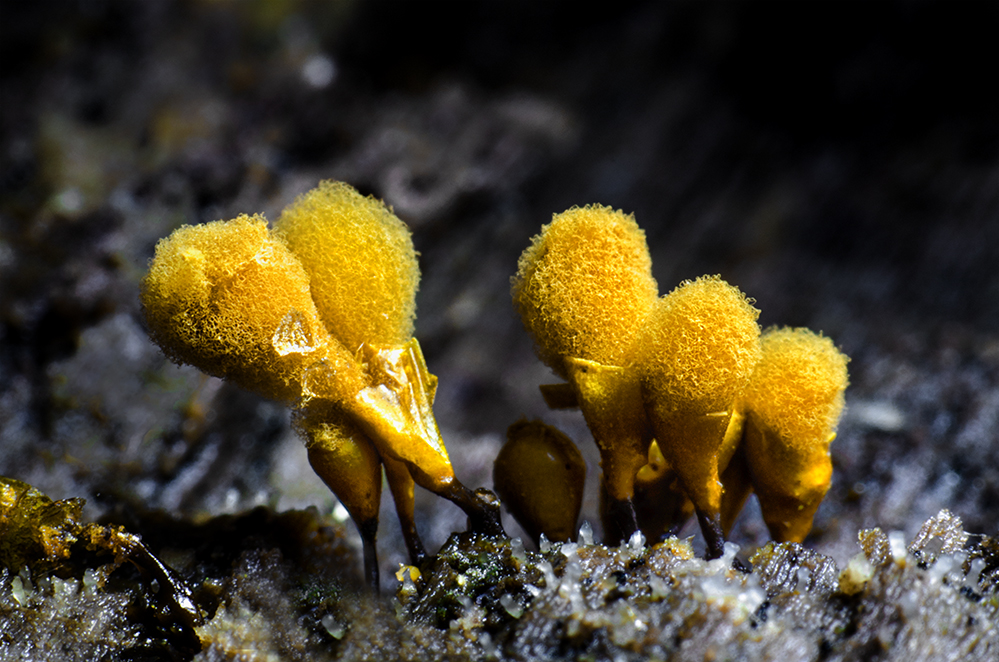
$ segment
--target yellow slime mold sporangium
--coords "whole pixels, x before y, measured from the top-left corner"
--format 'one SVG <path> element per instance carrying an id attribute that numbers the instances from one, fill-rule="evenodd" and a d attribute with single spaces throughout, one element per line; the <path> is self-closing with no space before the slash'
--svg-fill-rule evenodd
<path id="1" fill-rule="evenodd" d="M 508 428 L 507 441 L 495 459 L 493 472 L 495 489 L 511 513 L 537 544 L 542 534 L 551 541 L 567 542 L 575 538 L 578 516 L 581 508 L 586 471 L 586 464 L 574 443 L 559 430 L 540 421 L 521 420 Z"/>
<path id="2" fill-rule="evenodd" d="M 644 234 L 631 215 L 598 204 L 574 209 L 555 215 L 522 255 L 512 285 L 513 300 L 525 326 L 534 338 L 540 358 L 562 378 L 568 377 L 564 359 L 570 357 L 599 362 L 604 365 L 621 366 L 630 364 L 634 345 L 643 321 L 655 302 L 658 293 L 656 283 L 651 274 L 651 262 Z"/>
<path id="3" fill-rule="evenodd" d="M 413 337 L 416 292 L 419 280 L 419 268 L 409 229 L 382 202 L 362 195 L 346 183 L 323 181 L 284 210 L 273 232 L 297 255 L 311 281 L 312 296 L 319 314 L 331 334 L 363 363 L 370 384 L 352 394 L 344 406 L 354 423 L 370 439 L 382 457 L 395 496 L 412 489 L 411 480 L 463 507 L 478 530 L 502 533 L 497 505 L 470 491 L 457 480 L 433 416 L 432 401 L 437 378 L 427 371 L 418 342 Z M 332 372 L 325 370 L 318 375 L 317 383 Z"/>
<path id="4" fill-rule="evenodd" d="M 152 338 L 174 362 L 191 364 L 209 374 L 231 380 L 245 388 L 286 403 L 296 402 L 302 395 L 302 376 L 307 367 L 321 361 L 337 374 L 334 391 L 324 394 L 333 399 L 347 398 L 365 385 L 356 361 L 328 333 L 317 312 L 310 293 L 309 278 L 298 260 L 283 243 L 271 237 L 263 217 L 242 215 L 230 221 L 219 221 L 197 226 L 183 226 L 157 244 L 155 256 L 142 286 L 141 299 L 146 321 Z"/>
<path id="5" fill-rule="evenodd" d="M 684 490 L 695 506 L 703 529 L 710 525 L 711 532 L 705 531 L 711 554 L 721 554 L 722 537 L 719 518 L 722 490 L 719 480 L 738 444 L 740 435 L 730 432 L 736 400 L 742 393 L 760 356 L 758 311 L 740 291 L 717 276 L 703 276 L 694 281 L 687 281 L 659 300 L 647 321 L 642 343 L 641 380 L 646 409 L 662 454 L 679 477 Z"/>
<path id="6" fill-rule="evenodd" d="M 830 339 L 803 328 L 769 329 L 762 337 L 762 357 L 743 396 L 747 414 L 745 437 L 745 450 L 754 488 L 758 496 L 763 516 L 774 540 L 801 542 L 811 529 L 813 517 L 830 484 L 832 469 L 829 446 L 844 405 L 844 391 L 848 383 L 847 357 L 836 348 Z"/>
<path id="7" fill-rule="evenodd" d="M 349 351 L 354 352 L 363 342 L 375 345 L 402 345 L 412 338 L 415 314 L 415 297 L 419 280 L 419 268 L 409 229 L 385 204 L 375 198 L 363 196 L 350 186 L 341 182 L 323 181 L 314 189 L 299 197 L 285 209 L 275 227 L 275 234 L 283 239 L 302 263 L 312 282 L 312 292 L 319 314 L 329 330 Z"/>
<path id="8" fill-rule="evenodd" d="M 633 216 L 598 204 L 581 208 L 575 207 L 553 217 L 522 255 L 512 285 L 513 300 L 524 324 L 534 338 L 539 357 L 569 384 L 541 387 L 546 399 L 555 406 L 577 403 L 601 453 L 602 489 L 607 496 L 602 511 L 606 537 L 611 542 L 628 539 L 637 528 L 632 502 L 634 474 L 644 464 L 651 439 L 639 389 L 638 376 L 632 365 L 643 322 L 655 303 L 658 291 L 651 273 L 651 261 L 644 235 Z"/>

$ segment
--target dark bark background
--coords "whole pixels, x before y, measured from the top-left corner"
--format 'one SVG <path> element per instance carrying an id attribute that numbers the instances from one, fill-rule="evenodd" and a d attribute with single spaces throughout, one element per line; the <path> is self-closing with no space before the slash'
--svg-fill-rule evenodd
<path id="1" fill-rule="evenodd" d="M 851 358 L 848 409 L 833 447 L 836 474 L 808 545 L 843 564 L 857 551 L 856 530 L 876 526 L 913 536 L 924 519 L 946 506 L 973 532 L 996 534 L 999 513 L 999 4 L 992 2 L 761 3 L 621 2 L 584 9 L 573 3 L 500 2 L 454 3 L 158 0 L 4 3 L 0 8 L 0 473 L 31 483 L 54 498 L 85 496 L 89 518 L 163 509 L 178 519 L 241 511 L 252 506 L 332 508 L 335 500 L 311 472 L 282 407 L 165 360 L 143 331 L 137 289 L 156 241 L 178 226 L 262 211 L 273 221 L 284 206 L 321 179 L 335 177 L 386 200 L 412 228 L 423 271 L 416 330 L 431 370 L 441 378 L 435 412 L 460 478 L 470 486 L 491 485 L 491 462 L 509 425 L 521 417 L 542 417 L 566 431 L 588 455 L 590 489 L 583 516 L 595 524 L 596 455 L 579 414 L 546 412 L 536 386 L 552 381 L 510 305 L 509 280 L 521 251 L 552 213 L 594 201 L 632 212 L 647 233 L 661 293 L 702 274 L 717 273 L 756 299 L 763 325 L 807 326 L 831 337 Z M 418 524 L 434 550 L 465 523 L 454 507 L 421 493 Z M 384 574 L 406 558 L 386 497 L 380 543 Z M 752 501 L 732 537 L 750 551 L 768 538 Z"/>

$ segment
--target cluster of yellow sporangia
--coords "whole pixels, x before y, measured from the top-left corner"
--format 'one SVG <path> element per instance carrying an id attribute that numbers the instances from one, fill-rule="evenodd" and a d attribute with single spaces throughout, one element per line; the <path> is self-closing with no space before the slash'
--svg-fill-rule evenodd
<path id="1" fill-rule="evenodd" d="M 772 536 L 779 541 L 801 541 L 810 529 L 816 508 L 830 485 L 831 469 L 828 449 L 843 406 L 847 358 L 826 338 L 805 329 L 773 329 L 761 336 L 757 310 L 743 293 L 717 276 L 702 276 L 659 298 L 644 235 L 632 216 L 596 204 L 555 215 L 523 254 L 512 287 L 514 304 L 535 340 L 539 357 L 567 383 L 540 387 L 550 408 L 579 407 L 601 453 L 602 519 L 608 541 L 621 541 L 640 528 L 650 539 L 675 530 L 695 511 L 712 558 L 722 554 L 724 537 L 750 492 L 755 490 Z M 556 490 L 557 482 L 537 488 Z"/>
<path id="2" fill-rule="evenodd" d="M 700 277 L 659 298 L 644 235 L 631 215 L 596 205 L 557 214 L 521 257 L 512 297 L 543 359 L 566 383 L 540 387 L 551 408 L 580 407 L 601 454 L 602 519 L 609 542 L 622 541 L 640 529 L 651 539 L 676 530 L 696 511 L 711 556 L 721 555 L 724 538 L 751 491 L 756 491 L 768 527 L 776 540 L 803 540 L 830 482 L 829 446 L 843 406 L 847 358 L 826 338 L 805 329 L 773 329 L 761 335 L 752 301 L 717 276 Z M 378 585 L 376 536 L 383 470 L 394 499 L 413 563 L 426 556 L 414 523 L 414 484 L 418 484 L 454 502 L 468 514 L 473 531 L 501 535 L 498 500 L 487 490 L 470 491 L 456 479 L 431 409 L 437 385 L 412 334 L 419 272 L 409 230 L 385 205 L 341 183 L 324 182 L 286 208 L 272 230 L 260 215 L 181 228 L 160 242 L 142 289 L 142 304 L 151 336 L 169 357 L 295 407 L 294 425 L 305 440 L 311 465 L 349 511 L 364 539 L 366 579 Z M 533 538 L 569 539 L 575 531 L 586 466 L 572 441 L 539 421 L 512 425 L 494 468 L 495 487 Z"/>
<path id="3" fill-rule="evenodd" d="M 380 201 L 363 196 L 345 183 L 324 182 L 286 208 L 272 230 L 261 215 L 180 228 L 159 242 L 140 296 L 150 335 L 172 360 L 190 365 L 296 408 L 295 425 L 305 440 L 311 465 L 351 514 L 364 540 L 366 578 L 377 587 L 378 579 L 375 537 L 384 466 L 413 563 L 420 561 L 425 553 L 413 520 L 413 482 L 455 503 L 467 513 L 473 531 L 501 535 L 498 500 L 486 490 L 470 491 L 455 476 L 431 409 L 438 380 L 428 372 L 418 342 L 412 337 L 419 269 L 408 228 Z"/>

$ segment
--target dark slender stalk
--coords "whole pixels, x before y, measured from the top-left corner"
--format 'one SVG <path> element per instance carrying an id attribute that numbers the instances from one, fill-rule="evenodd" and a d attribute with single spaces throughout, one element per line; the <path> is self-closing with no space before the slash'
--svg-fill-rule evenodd
<path id="1" fill-rule="evenodd" d="M 414 517 L 414 481 L 410 472 L 404 463 L 383 457 L 385 472 L 395 505 L 403 536 L 409 554 L 411 565 L 420 566 L 427 556 L 426 551 L 416 527 Z"/>
<path id="2" fill-rule="evenodd" d="M 409 555 L 411 564 L 415 566 L 419 566 L 427 559 L 427 553 L 415 525 L 415 521 L 409 517 L 405 517 L 400 513 L 400 523 L 402 527 L 402 533 Z"/>
<path id="3" fill-rule="evenodd" d="M 604 527 L 604 540 L 607 545 L 616 546 L 630 539 L 639 528 L 632 499 L 614 499 L 607 495 L 605 490 L 604 495 L 603 523 Z"/>
<path id="4" fill-rule="evenodd" d="M 707 559 L 711 560 L 722 557 L 724 551 L 725 538 L 722 531 L 720 514 L 716 513 L 712 515 L 708 515 L 700 510 L 695 511 L 706 543 L 707 551 Z"/>
<path id="5" fill-rule="evenodd" d="M 502 526 L 500 516 L 500 501 L 491 491 L 481 488 L 473 492 L 455 479 L 439 494 L 451 501 L 465 512 L 469 520 L 469 527 L 471 531 L 487 535 L 508 537 Z"/>
<path id="6" fill-rule="evenodd" d="M 379 593 L 380 587 L 379 565 L 378 563 L 376 541 L 378 525 L 378 518 L 375 517 L 358 524 L 358 529 L 361 536 L 363 545 L 364 565 L 365 582 L 375 593 Z"/>

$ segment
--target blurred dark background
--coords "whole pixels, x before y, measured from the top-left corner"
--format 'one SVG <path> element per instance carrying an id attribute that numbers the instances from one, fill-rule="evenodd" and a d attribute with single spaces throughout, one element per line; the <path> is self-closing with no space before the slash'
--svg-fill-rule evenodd
<path id="1" fill-rule="evenodd" d="M 995 533 L 999 514 L 999 129 L 999 2 L 619 2 L 592 8 L 559 2 L 155 1 L 4 2 L 0 11 L 0 473 L 25 480 L 56 497 L 87 496 L 90 516 L 161 508 L 180 516 L 237 511 L 262 502 L 278 508 L 334 505 L 307 465 L 282 407 L 167 362 L 143 334 L 137 287 L 156 241 L 179 225 L 262 211 L 273 221 L 285 205 L 323 178 L 337 178 L 386 200 L 413 229 L 423 271 L 417 330 L 431 369 L 441 377 L 436 413 L 461 479 L 472 485 L 491 485 L 490 464 L 508 425 L 522 416 L 543 417 L 565 429 L 589 455 L 591 484 L 599 469 L 579 414 L 546 413 L 536 387 L 554 379 L 536 358 L 509 301 L 509 281 L 521 251 L 552 213 L 596 201 L 632 212 L 646 232 L 661 293 L 704 273 L 718 273 L 756 299 L 763 325 L 807 326 L 831 336 L 852 358 L 848 409 L 833 449 L 837 475 L 810 542 L 842 563 L 856 551 L 856 529 L 875 525 L 912 535 L 925 518 L 948 506 L 974 531 Z M 463 524 L 456 509 L 421 496 L 420 525 L 434 546 Z M 767 534 L 751 503 L 733 536 L 741 545 L 758 545 Z M 403 559 L 392 516 L 384 515 L 385 566 Z M 584 517 L 595 519 L 592 489 Z"/>

